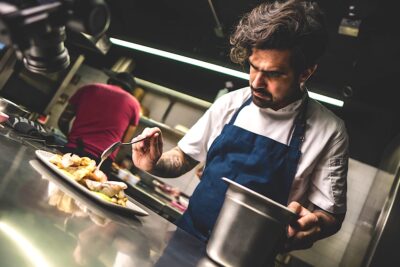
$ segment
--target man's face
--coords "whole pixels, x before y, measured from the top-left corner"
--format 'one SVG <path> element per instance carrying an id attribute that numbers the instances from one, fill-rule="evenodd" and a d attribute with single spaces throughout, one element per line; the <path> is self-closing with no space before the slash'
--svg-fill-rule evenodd
<path id="1" fill-rule="evenodd" d="M 253 48 L 251 56 L 249 57 L 250 71 L 250 85 L 252 92 L 252 99 L 255 105 L 262 108 L 271 108 L 276 110 L 286 106 L 301 96 L 300 83 L 301 81 L 291 65 L 291 50 L 280 50 L 274 49 L 262 50 Z"/>

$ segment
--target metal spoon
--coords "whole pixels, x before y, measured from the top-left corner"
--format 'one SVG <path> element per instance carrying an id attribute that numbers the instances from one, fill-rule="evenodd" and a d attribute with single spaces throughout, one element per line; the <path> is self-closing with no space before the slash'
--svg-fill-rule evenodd
<path id="1" fill-rule="evenodd" d="M 132 145 L 132 144 L 140 142 L 151 137 L 152 136 L 148 136 L 137 140 L 125 143 L 119 142 L 119 141 L 114 143 L 104 150 L 100 157 L 101 160 L 99 164 L 97 165 L 96 170 L 96 171 L 100 170 L 100 167 L 105 160 L 120 146 L 123 145 Z"/>

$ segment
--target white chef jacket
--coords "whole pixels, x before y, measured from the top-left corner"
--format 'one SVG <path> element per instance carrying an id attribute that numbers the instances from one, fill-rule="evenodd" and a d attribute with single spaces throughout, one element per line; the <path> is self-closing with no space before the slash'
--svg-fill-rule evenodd
<path id="1" fill-rule="evenodd" d="M 292 185 L 288 203 L 296 201 L 311 209 L 313 204 L 331 213 L 346 213 L 346 201 L 348 158 L 348 136 L 343 121 L 322 105 L 313 99 L 309 99 L 306 118 L 307 122 L 304 142 L 301 146 L 302 153 Z M 219 98 L 205 113 L 178 143 L 179 148 L 185 153 L 199 162 L 205 161 L 207 153 L 214 140 L 221 132 L 225 124 L 229 122 L 232 116 L 251 95 L 251 89 L 247 87 L 229 93 Z M 260 108 L 253 103 L 243 108 L 238 115 L 234 125 L 263 136 L 267 137 L 284 144 L 288 146 L 294 129 L 293 123 L 303 100 L 298 100 L 276 111 L 269 108 Z"/>

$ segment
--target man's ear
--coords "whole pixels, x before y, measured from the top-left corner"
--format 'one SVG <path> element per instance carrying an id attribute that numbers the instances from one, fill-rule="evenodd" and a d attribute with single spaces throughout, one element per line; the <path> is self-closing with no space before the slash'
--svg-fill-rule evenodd
<path id="1" fill-rule="evenodd" d="M 299 84 L 304 85 L 304 84 L 315 71 L 316 70 L 318 65 L 316 64 L 306 69 L 300 74 L 299 79 Z"/>

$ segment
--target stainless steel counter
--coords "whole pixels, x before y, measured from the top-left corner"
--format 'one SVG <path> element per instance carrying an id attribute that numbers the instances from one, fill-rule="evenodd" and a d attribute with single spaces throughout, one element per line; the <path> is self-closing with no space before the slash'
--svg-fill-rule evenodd
<path id="1" fill-rule="evenodd" d="M 143 267 L 150 266 L 218 266 L 207 258 L 204 244 L 181 230 L 163 218 L 131 199 L 135 203 L 151 214 L 145 217 L 127 217 L 113 213 L 96 205 L 87 198 L 80 195 L 64 184 L 50 171 L 35 158 L 35 149 L 50 149 L 38 143 L 25 141 L 9 128 L 2 128 L 0 132 L 0 252 L 1 266 L 13 267 L 38 266 L 44 267 L 81 266 L 107 266 L 114 267 L 137 266 Z"/>

